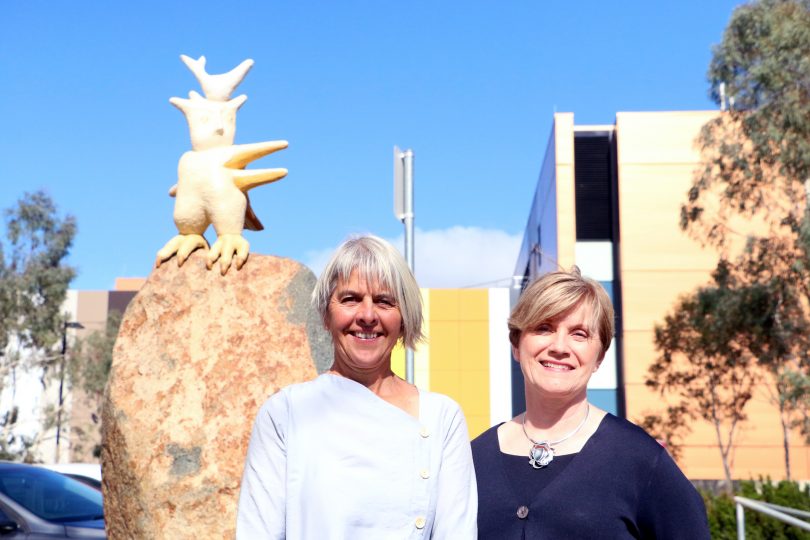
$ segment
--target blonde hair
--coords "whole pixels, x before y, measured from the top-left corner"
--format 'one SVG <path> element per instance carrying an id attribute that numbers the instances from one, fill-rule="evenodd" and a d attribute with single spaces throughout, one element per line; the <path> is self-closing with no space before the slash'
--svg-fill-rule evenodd
<path id="1" fill-rule="evenodd" d="M 613 305 L 605 289 L 595 280 L 582 276 L 579 269 L 575 265 L 570 272 L 559 271 L 546 274 L 529 285 L 522 294 L 511 314 L 508 322 L 510 343 L 516 348 L 523 332 L 537 328 L 540 324 L 557 319 L 584 304 L 590 308 L 591 319 L 588 323 L 592 332 L 598 333 L 603 353 L 609 348 L 615 330 Z"/>
<path id="2" fill-rule="evenodd" d="M 369 234 L 349 239 L 339 246 L 319 278 L 312 294 L 312 303 L 327 326 L 329 303 L 339 281 L 347 281 L 353 272 L 357 271 L 360 279 L 387 289 L 394 297 L 402 318 L 402 341 L 407 347 L 414 348 L 417 343 L 423 339 L 422 328 L 422 302 L 419 287 L 404 258 L 392 245 L 380 238 Z"/>

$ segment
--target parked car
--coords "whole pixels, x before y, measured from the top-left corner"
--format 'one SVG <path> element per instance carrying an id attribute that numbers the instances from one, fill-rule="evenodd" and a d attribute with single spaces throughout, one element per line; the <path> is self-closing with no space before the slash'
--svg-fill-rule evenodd
<path id="1" fill-rule="evenodd" d="M 0 535 L 2 539 L 50 540 L 64 538 L 105 539 L 102 499 L 100 491 L 59 473 L 32 465 L 0 461 Z"/>
<path id="2" fill-rule="evenodd" d="M 97 463 L 60 463 L 58 464 L 37 464 L 37 466 L 43 467 L 61 473 L 93 487 L 101 491 L 101 465 Z"/>

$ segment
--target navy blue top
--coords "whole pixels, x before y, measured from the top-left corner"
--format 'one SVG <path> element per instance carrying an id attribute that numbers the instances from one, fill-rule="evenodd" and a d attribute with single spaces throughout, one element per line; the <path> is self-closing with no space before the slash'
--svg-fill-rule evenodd
<path id="1" fill-rule="evenodd" d="M 531 497 L 524 496 L 512 483 L 499 447 L 496 425 L 471 442 L 479 496 L 478 530 L 479 538 L 504 540 L 554 538 L 585 538 L 589 539 L 650 538 L 699 540 L 710 538 L 705 508 L 701 497 L 664 449 L 642 429 L 627 421 L 608 414 L 578 454 L 574 454 L 566 467 Z M 531 468 L 526 457 L 526 474 L 543 473 Z"/>

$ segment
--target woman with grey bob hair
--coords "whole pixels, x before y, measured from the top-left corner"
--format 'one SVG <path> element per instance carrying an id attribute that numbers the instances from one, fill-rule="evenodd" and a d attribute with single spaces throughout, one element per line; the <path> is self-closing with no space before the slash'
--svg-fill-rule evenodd
<path id="1" fill-rule="evenodd" d="M 312 294 L 312 304 L 328 328 L 329 302 L 339 282 L 349 280 L 353 272 L 357 272 L 364 281 L 382 284 L 393 294 L 402 316 L 402 341 L 405 346 L 413 349 L 422 338 L 422 303 L 420 289 L 404 258 L 391 244 L 375 236 L 365 236 L 347 240 L 336 252 L 323 271 Z"/>
<path id="2" fill-rule="evenodd" d="M 559 271 L 544 275 L 525 288 L 508 321 L 511 350 L 523 373 L 526 411 L 509 421 L 493 427 L 474 440 L 472 446 L 479 491 L 478 538 L 503 540 L 545 538 L 650 538 L 699 540 L 710 538 L 703 500 L 664 449 L 642 429 L 589 403 L 587 384 L 600 367 L 614 335 L 614 311 L 608 294 L 598 282 L 582 276 L 576 267 L 570 272 Z"/>
<path id="3" fill-rule="evenodd" d="M 421 390 L 393 373 L 391 355 L 398 342 L 413 348 L 422 338 L 421 291 L 400 253 L 381 238 L 364 236 L 347 240 L 336 251 L 319 278 L 311 299 L 333 341 L 334 357 L 332 368 L 312 381 L 288 386 L 269 398 L 261 408 L 254 425 L 244 471 L 238 509 L 237 538 L 342 539 L 401 539 L 405 538 L 472 539 L 476 537 L 477 492 L 466 423 L 459 406 L 446 396 Z"/>

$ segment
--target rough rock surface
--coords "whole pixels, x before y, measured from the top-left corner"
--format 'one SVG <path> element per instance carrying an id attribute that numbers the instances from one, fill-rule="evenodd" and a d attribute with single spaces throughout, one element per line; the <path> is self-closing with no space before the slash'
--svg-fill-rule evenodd
<path id="1" fill-rule="evenodd" d="M 316 278 L 306 267 L 292 260 L 253 254 L 242 269 L 222 276 L 218 270 L 207 271 L 203 254 L 197 252 L 180 269 L 171 261 L 155 270 L 127 309 L 115 347 L 112 370 L 103 411 L 103 486 L 108 536 L 113 539 L 190 538 L 232 538 L 243 463 L 254 416 L 267 397 L 283 386 L 313 378 L 327 367 L 332 355 L 328 336 L 308 300 Z"/>

